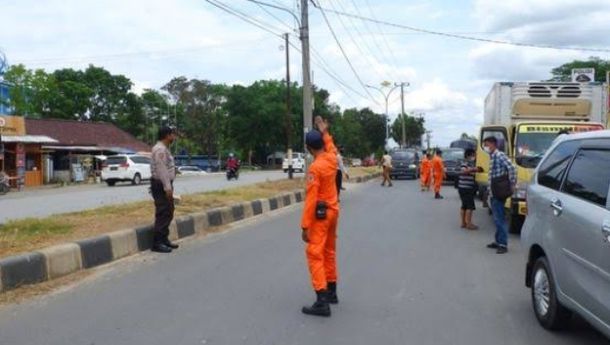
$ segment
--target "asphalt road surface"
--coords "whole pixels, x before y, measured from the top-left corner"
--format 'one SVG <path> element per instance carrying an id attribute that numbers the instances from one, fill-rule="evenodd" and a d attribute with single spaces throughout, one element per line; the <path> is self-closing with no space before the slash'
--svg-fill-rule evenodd
<path id="1" fill-rule="evenodd" d="M 524 257 L 517 238 L 511 236 L 510 253 L 501 256 L 484 247 L 492 237 L 491 221 L 483 211 L 477 212 L 477 220 L 484 229 L 477 232 L 465 232 L 457 226 L 458 201 L 455 191 L 447 187 L 445 200 L 434 201 L 431 194 L 421 194 L 414 182 L 400 181 L 392 188 L 381 188 L 376 182 L 352 187 L 345 193 L 340 223 L 339 258 L 341 276 L 339 285 L 340 303 L 329 320 L 300 314 L 300 306 L 313 302 L 313 294 L 309 285 L 299 227 L 300 206 L 241 224 L 231 231 L 184 243 L 180 250 L 170 255 L 143 254 L 103 269 L 86 282 L 60 293 L 23 304 L 0 309 L 0 344 L 92 345 L 275 344 L 281 345 L 298 344 L 526 345 L 609 344 L 607 340 L 581 320 L 575 320 L 568 331 L 550 334 L 539 326 L 531 310 L 529 292 L 523 285 Z"/>
<path id="2" fill-rule="evenodd" d="M 11 193 L 0 197 L 0 224 L 7 221 L 31 217 L 41 217 L 64 213 L 79 211 L 104 206 L 144 200 L 152 200 L 148 191 L 149 187 L 148 183 L 138 186 L 132 186 L 128 183 L 122 183 L 110 188 L 106 184 L 75 186 L 60 188 L 44 189 Z M 241 173 L 238 181 L 227 181 L 224 173 L 198 176 L 179 177 L 175 183 L 176 193 L 181 194 L 188 194 L 216 190 L 236 186 L 286 178 L 286 174 L 280 171 L 267 171 L 263 172 Z"/>

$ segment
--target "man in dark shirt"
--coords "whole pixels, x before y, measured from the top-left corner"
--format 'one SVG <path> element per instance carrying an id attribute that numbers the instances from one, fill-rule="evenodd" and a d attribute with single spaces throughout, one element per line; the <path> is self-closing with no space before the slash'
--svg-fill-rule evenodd
<path id="1" fill-rule="evenodd" d="M 461 218 L 461 228 L 472 230 L 476 230 L 479 228 L 472 223 L 473 211 L 476 209 L 475 204 L 475 195 L 476 189 L 475 174 L 480 170 L 475 167 L 475 151 L 472 149 L 466 149 L 464 155 L 465 160 L 462 164 L 461 168 L 461 172 L 458 179 L 458 190 L 462 204 L 460 212 Z"/>

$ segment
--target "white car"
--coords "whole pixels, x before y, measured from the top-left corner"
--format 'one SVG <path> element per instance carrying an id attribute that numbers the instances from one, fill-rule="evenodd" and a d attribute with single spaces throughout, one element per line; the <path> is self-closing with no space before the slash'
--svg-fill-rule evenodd
<path id="1" fill-rule="evenodd" d="M 177 167 L 177 170 L 181 176 L 198 176 L 207 175 L 207 172 L 196 166 L 179 166 L 181 167 Z"/>
<path id="2" fill-rule="evenodd" d="M 144 180 L 151 180 L 151 170 L 150 166 L 151 162 L 151 158 L 141 155 L 116 155 L 114 156 L 108 156 L 106 160 L 103 164 L 102 173 L 102 179 L 106 182 L 108 186 L 113 186 L 118 182 L 130 182 L 134 185 L 139 185 Z"/>
<path id="3" fill-rule="evenodd" d="M 305 158 L 303 153 L 292 153 L 292 168 L 294 172 L 303 172 L 305 167 Z M 289 165 L 289 160 L 290 159 L 286 158 L 283 161 L 282 168 L 285 173 L 289 172 L 288 171 Z"/>
<path id="4" fill-rule="evenodd" d="M 362 165 L 362 160 L 357 158 L 351 160 L 351 166 L 354 167 L 361 167 Z"/>

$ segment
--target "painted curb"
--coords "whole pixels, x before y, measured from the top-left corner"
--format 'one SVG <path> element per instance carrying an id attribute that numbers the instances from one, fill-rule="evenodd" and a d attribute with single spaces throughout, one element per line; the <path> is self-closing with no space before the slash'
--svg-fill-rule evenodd
<path id="1" fill-rule="evenodd" d="M 14 289 L 24 285 L 35 284 L 65 276 L 78 271 L 96 267 L 151 249 L 153 238 L 153 226 L 149 225 L 131 229 L 122 230 L 95 237 L 45 248 L 37 251 L 0 259 L 0 293 Z M 216 208 L 176 218 L 170 226 L 170 239 L 175 240 L 182 239 L 208 233 L 211 229 L 260 215 L 303 202 L 306 194 L 302 189 L 287 193 L 283 193 L 271 198 L 239 203 L 229 206 Z M 381 176 L 380 172 L 368 176 L 355 178 L 356 183 L 362 183 Z"/>

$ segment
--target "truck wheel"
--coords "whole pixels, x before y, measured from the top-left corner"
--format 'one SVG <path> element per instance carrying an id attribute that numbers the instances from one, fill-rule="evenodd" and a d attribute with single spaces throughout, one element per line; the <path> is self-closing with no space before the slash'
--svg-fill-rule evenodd
<path id="1" fill-rule="evenodd" d="M 509 228 L 509 232 L 512 234 L 520 234 L 521 232 L 522 227 L 524 223 L 525 217 L 520 215 L 511 215 L 510 218 Z"/>
<path id="2" fill-rule="evenodd" d="M 139 173 L 136 173 L 134 176 L 133 180 L 132 181 L 132 185 L 140 185 L 142 181 L 141 177 Z"/>
<path id="3" fill-rule="evenodd" d="M 547 259 L 544 256 L 537 259 L 534 265 L 531 278 L 532 284 L 531 289 L 532 303 L 535 314 L 540 324 L 545 328 L 551 330 L 559 330 L 565 327 L 571 318 L 572 313 L 559 303 L 557 297 L 554 279 L 550 271 Z"/>

